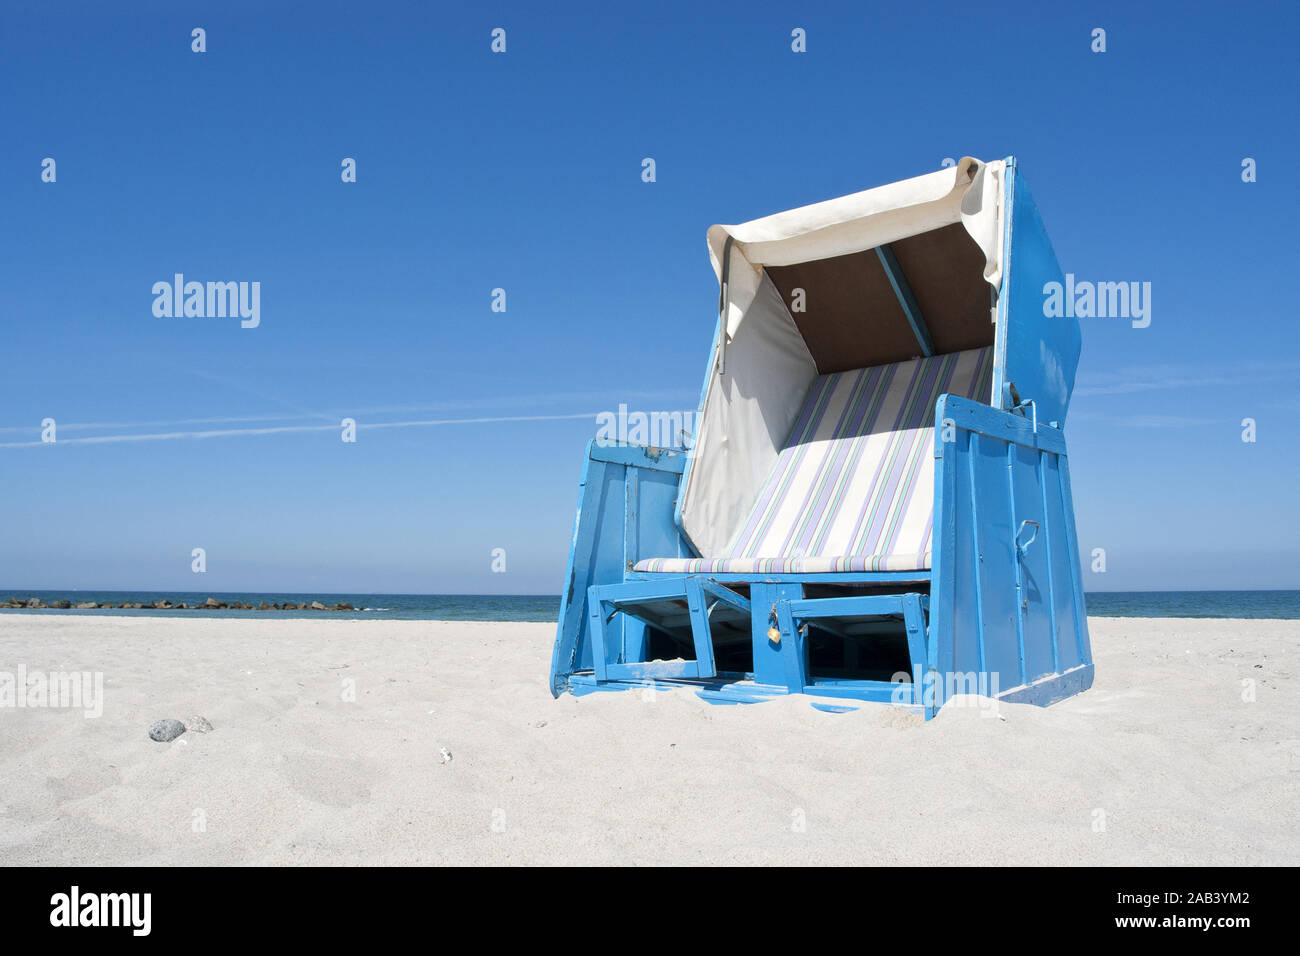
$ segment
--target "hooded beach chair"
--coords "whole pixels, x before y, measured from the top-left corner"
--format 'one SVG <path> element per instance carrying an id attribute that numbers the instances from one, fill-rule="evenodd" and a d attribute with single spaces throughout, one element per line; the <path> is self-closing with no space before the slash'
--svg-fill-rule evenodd
<path id="1" fill-rule="evenodd" d="M 1063 431 L 1081 346 L 1075 319 L 1045 316 L 1044 285 L 1063 276 L 1014 159 L 985 163 L 966 157 L 952 168 L 738 225 L 711 227 L 707 243 L 720 286 L 719 321 L 689 450 L 594 442 L 588 448 L 551 672 L 553 694 L 681 683 L 716 701 L 751 701 L 789 693 L 906 705 L 931 716 L 956 693 L 1045 705 L 1090 687 L 1093 673 Z"/>

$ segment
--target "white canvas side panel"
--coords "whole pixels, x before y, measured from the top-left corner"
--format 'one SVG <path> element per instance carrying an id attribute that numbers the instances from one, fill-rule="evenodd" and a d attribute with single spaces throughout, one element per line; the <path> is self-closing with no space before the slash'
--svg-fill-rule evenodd
<path id="1" fill-rule="evenodd" d="M 721 372 L 715 355 L 680 505 L 683 531 L 704 558 L 720 555 L 754 505 L 759 491 L 775 463 L 817 369 L 774 284 L 764 275 L 755 288 L 755 275 L 737 254 L 731 273 L 732 311 L 741 311 L 735 300 L 740 295 L 746 303 L 729 341 L 720 340 L 718 349 L 724 353 Z"/>

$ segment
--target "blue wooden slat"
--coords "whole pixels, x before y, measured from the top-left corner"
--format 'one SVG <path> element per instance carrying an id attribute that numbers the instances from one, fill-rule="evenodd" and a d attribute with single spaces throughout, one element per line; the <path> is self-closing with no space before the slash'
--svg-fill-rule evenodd
<path id="1" fill-rule="evenodd" d="M 638 535 L 639 523 L 638 519 L 639 511 L 639 471 L 637 467 L 630 465 L 626 467 L 624 481 L 624 567 L 629 569 L 639 560 Z"/>
<path id="2" fill-rule="evenodd" d="M 730 589 L 723 586 L 715 580 L 706 578 L 699 578 L 700 585 L 704 591 L 721 601 L 744 613 L 751 613 L 751 602 Z"/>
<path id="3" fill-rule="evenodd" d="M 818 598 L 788 602 L 791 615 L 796 621 L 824 617 L 887 615 L 904 614 L 904 596 L 899 594 L 889 595 L 869 595 L 829 598 Z"/>
<path id="4" fill-rule="evenodd" d="M 927 657 L 925 620 L 921 595 L 914 593 L 903 594 L 904 623 L 912 668 L 913 684 L 915 689 L 919 689 L 924 685 Z"/>
<path id="5" fill-rule="evenodd" d="M 973 436 L 971 461 L 974 499 L 977 503 L 978 560 L 977 599 L 980 605 L 984 656 L 980 673 L 988 673 L 1001 689 L 1015 687 L 1021 683 L 1021 656 L 1018 627 L 1018 606 L 1015 587 L 1015 555 L 1014 534 L 1017 526 L 1012 513 L 1008 482 L 1006 442 L 982 435 Z"/>
<path id="6" fill-rule="evenodd" d="M 875 251 L 922 352 L 927 357 L 935 355 L 935 351 L 929 331 L 909 284 L 890 246 L 886 244 L 877 247 Z"/>
<path id="7" fill-rule="evenodd" d="M 763 573 L 759 574 L 720 572 L 707 572 L 709 578 L 722 583 L 744 583 L 748 584 L 765 583 L 775 584 L 790 583 L 796 584 L 811 581 L 829 584 L 877 583 L 886 584 L 922 584 L 931 580 L 931 570 L 879 572 L 837 572 L 810 574 L 778 573 Z M 629 581 L 653 581 L 672 577 L 683 578 L 687 576 L 686 572 L 656 572 L 630 571 L 625 578 Z"/>
<path id="8" fill-rule="evenodd" d="M 648 662 L 609 664 L 605 671 L 605 676 L 597 675 L 598 680 L 660 678 L 688 678 L 711 677 L 712 673 L 702 675 L 700 664 L 695 661 L 652 661 Z"/>
<path id="9" fill-rule="evenodd" d="M 980 439 L 978 432 L 968 432 L 966 443 L 966 490 L 969 513 L 968 523 L 969 535 L 969 550 L 966 557 L 970 563 L 970 571 L 966 582 L 970 591 L 974 614 L 974 657 L 964 659 L 944 674 L 959 670 L 976 670 L 982 674 L 988 670 L 986 647 L 985 615 L 981 596 L 984 592 L 983 557 L 981 547 L 981 532 L 980 510 L 976 488 L 976 475 L 977 451 Z"/>
<path id="10" fill-rule="evenodd" d="M 712 677 L 716 673 L 710 625 L 706 607 L 703 581 L 698 577 L 687 578 L 685 587 L 690 613 L 692 631 L 696 653 L 697 666 L 696 677 Z"/>
<path id="11" fill-rule="evenodd" d="M 1048 459 L 1057 457 L 1043 452 L 1037 456 L 1037 476 L 1041 510 L 1044 517 L 1042 530 L 1046 569 L 1046 603 L 1051 641 L 1051 673 L 1058 673 L 1061 669 L 1059 649 L 1060 631 L 1057 619 L 1056 580 L 1056 569 L 1059 565 L 1054 552 L 1060 545 L 1060 540 L 1063 536 L 1057 525 L 1057 517 L 1052 507 L 1048 481 Z"/>
<path id="12" fill-rule="evenodd" d="M 933 566 L 930 594 L 933 603 L 929 626 L 925 680 L 927 718 L 943 703 L 940 676 L 952 670 L 955 652 L 957 609 L 956 600 L 959 556 L 966 554 L 958 547 L 958 466 L 963 445 L 970 441 L 970 432 L 946 428 L 942 401 L 936 403 L 934 421 L 935 508 L 932 540 Z M 961 620 L 969 622 L 974 616 L 966 615 Z"/>
<path id="13" fill-rule="evenodd" d="M 578 666 L 578 645 L 587 611 L 586 601 L 592 575 L 599 504 L 598 500 L 603 490 L 606 465 L 591 458 L 591 451 L 596 447 L 594 440 L 589 446 L 580 482 L 577 514 L 568 558 L 566 583 L 562 595 L 557 638 L 553 653 L 550 674 L 550 686 L 553 696 L 558 697 L 564 687 L 565 678 Z"/>
<path id="14" fill-rule="evenodd" d="M 589 456 L 591 460 L 681 474 L 685 466 L 685 454 L 678 450 L 652 448 L 644 446 L 620 444 L 599 444 L 593 441 L 590 447 Z"/>
<path id="15" fill-rule="evenodd" d="M 756 582 L 750 588 L 751 608 L 751 631 L 754 674 L 757 681 L 768 684 L 783 684 L 787 681 L 788 671 L 783 650 L 784 640 L 775 643 L 769 639 L 768 632 L 775 622 L 771 621 L 772 609 L 780 602 L 800 599 L 803 592 L 802 585 L 797 583 L 782 583 Z"/>
<path id="16" fill-rule="evenodd" d="M 592 658 L 593 668 L 599 681 L 605 679 L 608 660 L 607 653 L 606 608 L 599 596 L 599 588 L 594 587 L 589 590 L 588 606 L 589 620 L 589 636 L 592 647 Z"/>
<path id="17" fill-rule="evenodd" d="M 791 610 L 793 602 L 786 600 L 779 600 L 776 605 L 779 628 L 782 636 L 780 651 L 785 684 L 791 693 L 800 692 L 807 683 L 808 668 L 807 653 L 804 639 L 793 617 Z"/>
<path id="18" fill-rule="evenodd" d="M 940 398 L 938 406 L 940 410 L 937 416 L 940 424 L 947 420 L 956 428 L 972 431 L 1006 442 L 1010 442 L 1059 454 L 1066 454 L 1065 437 L 1060 430 L 1045 423 L 1040 416 L 1037 432 L 1029 420 L 1020 415 L 1007 412 L 955 395 L 945 395 Z"/>
<path id="19" fill-rule="evenodd" d="M 1015 456 L 1016 446 L 1010 442 L 1004 445 L 1007 465 L 1005 479 L 1007 503 L 1011 530 L 1012 578 L 1015 588 L 1013 596 L 1015 629 L 1017 648 L 1017 679 L 1012 686 L 1018 686 L 1027 682 L 1026 642 L 1024 631 L 1025 616 L 1024 577 L 1024 566 L 1023 557 L 1017 543 L 1023 515 L 1019 512 L 1015 484 Z"/>
<path id="20" fill-rule="evenodd" d="M 1020 607 L 1021 630 L 1024 658 L 1023 682 L 1032 682 L 1055 671 L 1053 644 L 1054 640 L 1050 594 L 1050 569 L 1048 563 L 1050 526 L 1044 509 L 1039 465 L 1040 451 L 1011 444 L 1009 456 L 1009 480 L 1012 490 L 1014 514 L 1017 530 L 1026 520 L 1036 522 L 1036 534 L 1028 546 L 1015 552 L 1021 576 Z M 1025 531 L 1022 540 L 1029 540 L 1034 528 Z"/>

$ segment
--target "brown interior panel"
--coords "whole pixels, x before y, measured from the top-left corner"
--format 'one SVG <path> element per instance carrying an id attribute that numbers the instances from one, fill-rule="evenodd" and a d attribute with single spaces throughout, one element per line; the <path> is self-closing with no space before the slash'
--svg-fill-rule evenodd
<path id="1" fill-rule="evenodd" d="M 960 222 L 942 228 L 894 242 L 891 247 L 928 327 L 937 355 L 993 345 L 996 328 L 991 320 L 991 287 L 983 278 L 984 254 Z"/>
<path id="2" fill-rule="evenodd" d="M 825 374 L 908 360 L 920 354 L 920 349 L 874 249 L 858 253 L 781 267 L 766 268 L 789 309 L 796 289 L 803 289 L 805 311 L 791 313 L 821 374 Z"/>
<path id="3" fill-rule="evenodd" d="M 790 309 L 796 289 L 802 289 L 805 311 L 791 313 L 821 374 L 907 361 L 922 352 L 874 249 L 848 255 L 765 269 Z M 960 222 L 890 244 L 928 329 L 937 355 L 992 345 L 996 328 L 990 320 L 990 292 L 983 278 L 984 255 Z"/>

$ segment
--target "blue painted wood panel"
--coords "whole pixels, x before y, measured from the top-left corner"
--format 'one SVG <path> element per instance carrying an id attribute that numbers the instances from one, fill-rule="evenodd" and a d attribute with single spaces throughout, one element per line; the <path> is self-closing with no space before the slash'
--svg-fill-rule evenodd
<path id="1" fill-rule="evenodd" d="M 951 693 L 954 679 L 983 674 L 996 683 L 980 691 L 1005 692 L 1091 663 L 1082 602 L 1081 576 L 1072 505 L 1069 499 L 1066 448 L 1062 432 L 1040 423 L 1037 433 L 1023 417 L 947 395 L 936 406 L 936 543 L 932 589 L 930 666 L 937 671 L 939 703 Z M 1026 699 L 1062 693 L 1061 687 L 1076 686 L 1085 678 L 1074 677 L 1051 688 L 1040 688 Z"/>
<path id="2" fill-rule="evenodd" d="M 580 487 L 577 513 L 561 602 L 560 619 L 550 672 L 551 691 L 557 696 L 565 690 L 569 673 L 594 668 L 587 598 L 589 587 L 622 582 L 631 563 L 644 557 L 687 556 L 686 546 L 674 524 L 673 515 L 684 456 L 678 452 L 627 446 L 602 446 L 593 441 L 589 444 Z M 606 630 L 606 661 L 615 662 L 627 643 L 636 648 L 644 644 L 644 627 L 638 623 L 628 624 L 626 615 L 617 615 Z"/>
<path id="3" fill-rule="evenodd" d="M 1053 632 L 1046 518 L 1044 514 L 1042 489 L 1039 483 L 1039 459 L 1044 453 L 1037 449 L 1017 444 L 1008 444 L 1008 474 L 1018 543 L 1026 545 L 1015 549 L 1019 566 L 1019 612 L 1024 663 L 1021 683 L 1030 682 L 1054 672 L 1055 636 Z"/>
<path id="4" fill-rule="evenodd" d="M 1004 239 L 1004 274 L 998 302 L 998 329 L 995 349 L 994 400 L 1005 409 L 1012 406 L 1008 386 L 1014 384 L 1021 399 L 1035 401 L 1039 421 L 1065 424 L 1081 348 L 1081 337 L 1078 321 L 1072 317 L 1046 317 L 1044 286 L 1050 282 L 1063 282 L 1063 275 L 1039 213 L 1013 157 L 1008 162 L 1004 202 L 1008 211 L 1009 232 Z"/>

